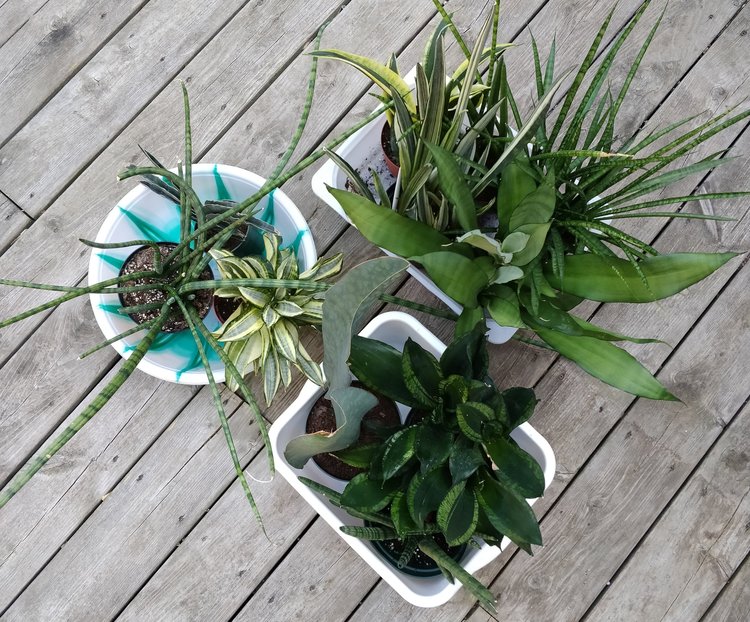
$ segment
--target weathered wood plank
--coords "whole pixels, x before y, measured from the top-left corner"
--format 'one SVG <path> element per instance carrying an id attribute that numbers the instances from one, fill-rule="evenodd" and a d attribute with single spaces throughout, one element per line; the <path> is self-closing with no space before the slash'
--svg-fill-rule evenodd
<path id="1" fill-rule="evenodd" d="M 218 429 L 217 417 L 208 392 L 203 390 L 180 414 L 80 528 L 4 614 L 6 620 L 110 619 L 123 607 L 148 574 L 142 562 L 171 551 L 203 512 L 234 479 L 234 470 L 226 448 L 226 441 Z M 245 464 L 261 449 L 258 431 L 248 410 L 243 407 L 229 420 L 240 460 Z M 245 506 L 242 527 L 263 537 L 253 518 L 244 496 L 239 495 Z M 227 394 L 229 413 L 240 403 L 235 396 Z M 130 506 L 131 512 L 121 512 L 123 506 Z M 208 488 L 214 491 L 213 499 L 208 494 Z M 256 485 L 256 491 L 268 488 Z"/>
<path id="2" fill-rule="evenodd" d="M 31 219 L 27 216 L 4 195 L 0 192 L 0 254 L 2 254 L 15 240 L 20 233 L 32 223 Z"/>
<path id="3" fill-rule="evenodd" d="M 750 519 L 750 459 L 747 450 L 747 440 L 750 436 L 750 407 L 746 407 L 731 422 L 698 469 L 671 503 L 667 511 L 614 579 L 600 600 L 586 617 L 589 622 L 625 620 L 623 619 L 686 621 L 700 618 L 750 551 L 750 534 L 747 529 Z"/>
<path id="4" fill-rule="evenodd" d="M 4 610 L 110 492 L 151 444 L 164 432 L 176 415 L 195 395 L 197 388 L 168 383 L 137 373 L 112 399 L 99 415 L 81 431 L 50 462 L 40 474 L 31 480 L 2 511 L 4 528 L 0 532 L 0 613 Z M 113 370 L 93 391 L 99 391 L 114 374 Z M 78 416 L 81 406 L 72 413 L 71 417 Z"/>
<path id="5" fill-rule="evenodd" d="M 248 0 L 174 3 L 170 0 L 152 0 L 88 62 L 0 151 L 0 185 L 9 197 L 34 217 L 38 216 L 86 165 L 164 88 Z M 270 29 L 269 15 L 261 2 L 252 3 L 259 11 L 258 20 L 247 20 L 252 29 L 242 42 L 251 41 L 254 32 Z M 45 164 L 30 172 L 29 162 Z"/>
<path id="6" fill-rule="evenodd" d="M 346 619 L 350 611 L 348 602 L 362 599 L 378 576 L 323 520 L 318 518 L 300 541 L 233 619 L 239 621 L 252 622 L 258 620 L 285 620 L 300 619 L 333 621 Z M 284 495 L 297 495 L 285 482 L 278 492 Z M 347 599 L 342 599 L 341 594 L 347 594 Z"/>
<path id="7" fill-rule="evenodd" d="M 115 355 L 109 349 L 77 362 L 78 355 L 88 347 L 81 344 L 95 344 L 103 340 L 87 297 L 81 297 L 56 310 L 39 331 L 35 332 L 21 348 L 0 371 L 0 394 L 4 397 L 0 406 L 0 483 L 4 483 L 57 426 L 98 381 L 111 365 Z M 39 373 L 39 369 L 48 370 L 44 376 Z"/>
<path id="8" fill-rule="evenodd" d="M 50 0 L 7 0 L 0 5 L 0 46 L 1 48 L 13 35 L 17 31 L 32 17 L 35 11 L 37 11 Z"/>
<path id="9" fill-rule="evenodd" d="M 0 107 L 3 111 L 0 121 L 0 145 L 43 105 L 87 60 L 100 46 L 145 4 L 147 0 L 130 0 L 114 3 L 101 0 L 94 2 L 86 0 L 57 0 L 47 3 L 31 16 L 3 47 L 0 56 Z M 4 5 L 0 10 L 0 23 L 3 19 Z"/>
<path id="10" fill-rule="evenodd" d="M 116 358 L 109 350 L 76 365 L 63 365 L 43 381 L 25 373 L 19 375 L 18 370 L 56 368 L 59 361 L 72 361 L 85 346 L 100 341 L 96 325 L 84 302 L 74 310 L 68 303 L 55 315 L 65 323 L 47 327 L 48 321 L 29 339 L 29 333 L 42 324 L 43 317 L 35 317 L 0 331 L 0 361 L 29 340 L 30 345 L 19 349 L 11 363 L 0 370 L 0 386 L 7 392 L 8 400 L 1 411 L 0 424 L 10 432 L 0 438 L 0 482 L 17 468 L 26 455 L 45 438 L 89 388 L 79 378 L 90 378 L 92 383 Z M 1 274 L 38 281 L 77 282 L 85 273 L 90 250 L 74 240 L 80 237 L 92 238 L 106 214 L 107 203 L 114 205 L 118 192 L 113 183 L 105 185 L 107 191 L 96 193 L 105 178 L 111 180 L 115 166 L 108 158 L 109 171 L 103 166 L 94 167 L 83 190 L 76 188 L 60 207 L 27 230 L 2 259 Z M 173 91 L 168 103 L 165 97 L 157 100 L 139 128 L 138 140 L 131 134 L 127 153 L 131 153 L 137 143 L 164 130 L 166 114 L 174 123 L 170 144 L 176 153 L 182 136 L 179 131 L 181 98 Z M 196 82 L 197 100 L 204 101 L 210 97 L 215 111 L 223 105 L 210 86 L 223 86 L 225 80 L 239 77 L 240 70 L 227 70 L 227 76 L 218 77 L 239 58 L 236 53 L 212 54 L 213 47 L 209 46 L 195 68 L 215 66 Z M 315 33 L 316 25 L 289 20 L 301 27 L 287 36 L 259 36 L 254 44 L 245 47 L 240 57 L 244 61 L 252 55 L 278 54 L 288 46 L 298 45 Z M 40 297 L 38 291 L 3 288 L 2 315 L 7 316 L 51 298 L 48 292 Z M 305 10 L 296 13 L 296 19 L 310 21 L 321 9 L 334 10 L 339 0 L 323 0 L 317 3 L 308 3 Z M 240 14 L 226 34 L 239 37 L 253 11 L 249 9 Z M 219 131 L 220 125 L 199 123 L 208 110 L 196 111 L 196 140 L 208 130 Z M 51 277 L 59 274 L 65 264 L 74 265 L 79 273 L 73 281 Z M 256 72 L 255 89 L 261 89 L 275 67 L 270 63 L 266 70 Z M 284 11 L 269 4 L 266 18 L 271 21 L 285 17 Z M 81 207 L 82 197 L 98 197 L 104 194 L 103 200 L 88 203 L 89 213 Z M 80 386 L 79 391 L 59 392 L 59 383 L 64 380 L 70 386 Z M 79 252 L 60 253 L 66 242 Z M 111 156 L 123 161 L 124 145 L 118 145 L 121 149 Z M 241 102 L 234 102 L 228 109 L 236 114 Z M 37 385 L 29 398 L 29 385 L 21 380 Z M 53 348 L 40 347 L 49 341 L 55 343 Z M 227 116 L 221 118 L 225 124 L 232 118 Z M 55 239 L 57 244 L 49 244 L 49 239 Z M 55 408 L 44 408 L 53 403 Z"/>
<path id="11" fill-rule="evenodd" d="M 704 619 L 707 622 L 746 622 L 750 617 L 750 560 L 746 560 L 739 572 L 733 577 L 727 588 L 719 597 Z"/>

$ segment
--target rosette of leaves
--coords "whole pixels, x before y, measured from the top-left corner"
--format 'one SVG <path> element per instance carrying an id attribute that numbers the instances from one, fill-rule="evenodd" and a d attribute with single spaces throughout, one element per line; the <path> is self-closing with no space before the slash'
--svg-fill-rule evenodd
<path id="1" fill-rule="evenodd" d="M 240 305 L 213 335 L 222 343 L 228 356 L 243 376 L 253 372 L 262 377 L 266 403 L 270 405 L 280 386 L 289 386 L 292 378 L 291 368 L 295 367 L 316 384 L 322 385 L 324 380 L 320 367 L 311 357 L 299 340 L 299 329 L 304 326 L 319 326 L 322 322 L 325 291 L 310 291 L 305 282 L 324 282 L 339 273 L 342 267 L 343 253 L 321 260 L 299 275 L 297 255 L 292 248 L 280 248 L 281 236 L 266 232 L 263 236 L 264 256 L 237 257 L 225 250 L 211 250 L 210 254 L 217 264 L 223 279 L 244 279 L 298 281 L 299 287 L 254 287 L 238 286 L 222 287 L 214 291 L 216 296 L 240 301 Z M 230 389 L 235 390 L 238 384 L 231 377 L 227 382 Z"/>
<path id="2" fill-rule="evenodd" d="M 432 173 L 461 225 L 457 230 L 440 232 L 412 219 L 400 204 L 398 213 L 357 194 L 331 190 L 349 218 L 373 244 L 420 264 L 440 289 L 465 308 L 458 326 L 458 334 L 486 315 L 501 325 L 533 331 L 540 340 L 525 340 L 555 350 L 598 379 L 633 395 L 660 400 L 677 399 L 637 359 L 616 344 L 620 341 L 643 342 L 659 341 L 625 336 L 597 326 L 570 312 L 581 301 L 646 303 L 667 298 L 711 275 L 737 254 L 701 252 L 661 254 L 648 243 L 622 230 L 616 223 L 623 219 L 656 217 L 723 220 L 717 216 L 691 213 L 680 208 L 695 201 L 747 197 L 747 191 L 677 195 L 659 194 L 674 183 L 698 174 L 703 175 L 728 161 L 721 150 L 695 162 L 685 161 L 691 152 L 722 131 L 749 118 L 750 111 L 729 110 L 686 130 L 693 117 L 678 121 L 644 135 L 616 136 L 618 114 L 661 20 L 652 27 L 617 91 L 607 90 L 609 71 L 650 3 L 645 1 L 605 51 L 600 51 L 613 13 L 608 14 L 567 90 L 561 92 L 561 76 L 556 76 L 554 41 L 545 65 L 534 40 L 534 76 L 538 104 L 526 117 L 520 113 L 507 80 L 504 58 L 500 58 L 483 96 L 489 106 L 499 105 L 495 119 L 478 132 L 472 166 L 441 145 L 424 145 L 436 154 Z M 478 211 L 478 198 L 488 193 L 495 197 L 493 213 L 476 225 L 468 217 Z M 550 105 L 558 93 L 562 101 L 555 114 L 549 114 Z M 659 210 L 666 205 L 678 206 L 676 211 Z M 460 34 L 450 28 L 460 45 Z"/>
<path id="3" fill-rule="evenodd" d="M 370 526 L 348 526 L 341 529 L 349 535 L 370 540 L 401 540 L 405 545 L 401 563 L 406 563 L 417 548 L 432 558 L 450 581 L 457 577 L 485 606 L 494 607 L 491 593 L 437 546 L 431 536 L 440 532 L 450 546 L 468 543 L 479 546 L 481 540 L 495 546 L 506 536 L 530 554 L 532 545 L 542 545 L 538 522 L 526 499 L 542 496 L 545 485 L 543 471 L 537 462 L 514 442 L 509 433 L 532 415 L 537 401 L 532 390 L 523 388 L 497 389 L 487 375 L 488 357 L 483 326 L 478 326 L 449 345 L 439 360 L 411 339 L 407 341 L 402 352 L 375 340 L 353 337 L 350 362 L 352 373 L 368 388 L 413 408 L 405 424 L 383 442 L 337 452 L 338 457 L 367 471 L 352 479 L 341 494 L 308 480 L 304 481 L 355 517 L 365 519 Z"/>

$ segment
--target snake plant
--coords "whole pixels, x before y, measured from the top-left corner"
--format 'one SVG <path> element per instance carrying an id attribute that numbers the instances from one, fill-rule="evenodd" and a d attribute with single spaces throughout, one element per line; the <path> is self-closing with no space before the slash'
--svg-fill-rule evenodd
<path id="1" fill-rule="evenodd" d="M 365 526 L 351 525 L 342 527 L 343 533 L 365 540 L 399 540 L 404 549 L 399 564 L 406 564 L 417 549 L 432 558 L 450 581 L 455 576 L 485 607 L 494 610 L 493 595 L 434 542 L 435 534 L 441 534 L 449 546 L 499 544 L 505 535 L 530 554 L 532 545 L 542 545 L 538 522 L 526 499 L 542 496 L 545 486 L 543 471 L 537 462 L 511 439 L 510 432 L 532 415 L 537 402 L 532 390 L 517 387 L 499 391 L 488 376 L 488 354 L 483 325 L 479 324 L 449 345 L 439 360 L 411 339 L 406 342 L 402 352 L 380 341 L 354 336 L 349 360 L 351 372 L 370 390 L 412 408 L 414 415 L 382 442 L 340 450 L 335 455 L 351 465 L 366 469 L 338 493 L 307 478 L 302 481 L 354 517 L 366 520 Z"/>
<path id="2" fill-rule="evenodd" d="M 508 58 L 501 56 L 484 77 L 466 71 L 464 79 L 483 86 L 477 98 L 468 98 L 469 126 L 477 130 L 474 154 L 467 159 L 416 134 L 412 139 L 433 154 L 431 168 L 423 176 L 435 179 L 454 216 L 455 229 L 440 231 L 419 219 L 408 218 L 418 206 L 399 203 L 397 212 L 361 194 L 330 190 L 351 220 L 372 243 L 419 264 L 442 290 L 465 308 L 457 327 L 459 334 L 487 315 L 501 325 L 534 331 L 541 341 L 530 341 L 555 350 L 601 380 L 634 395 L 655 399 L 676 399 L 637 359 L 612 342 L 653 340 L 628 337 L 600 328 L 569 312 L 584 299 L 605 302 L 649 302 L 666 298 L 702 280 L 734 257 L 736 253 L 660 253 L 648 243 L 616 226 L 620 219 L 657 217 L 726 220 L 718 216 L 681 212 L 682 206 L 705 199 L 734 199 L 749 195 L 746 191 L 648 197 L 692 175 L 705 174 L 727 161 L 720 150 L 694 162 L 682 162 L 689 154 L 718 133 L 749 118 L 750 111 L 728 110 L 686 131 L 690 117 L 644 135 L 616 136 L 618 113 L 661 21 L 652 26 L 619 88 L 605 91 L 610 71 L 651 1 L 645 0 L 604 53 L 601 49 L 613 12 L 606 16 L 577 72 L 557 75 L 555 42 L 543 66 L 536 41 L 532 39 L 534 66 L 531 81 L 536 87 L 537 103 L 527 116 L 521 114 L 508 82 Z M 442 16 L 470 63 L 477 51 L 471 52 L 445 12 Z M 489 197 L 494 209 L 486 212 L 478 197 Z M 652 209 L 667 205 L 680 206 L 675 212 Z M 491 22 L 496 25 L 499 5 L 496 1 Z M 562 98 L 559 106 L 550 113 L 556 97 Z M 477 126 L 490 112 L 491 122 Z M 403 185 L 395 193 L 404 195 Z"/>
<path id="3" fill-rule="evenodd" d="M 297 257 L 292 248 L 280 249 L 280 236 L 268 233 L 263 236 L 264 256 L 236 257 L 226 250 L 211 250 L 210 254 L 216 262 L 223 279 L 276 279 L 284 281 L 300 281 L 301 287 L 282 287 L 274 288 L 234 286 L 215 289 L 215 296 L 239 301 L 239 306 L 214 335 L 223 345 L 229 357 L 243 376 L 252 371 L 263 378 L 265 400 L 269 406 L 281 384 L 288 387 L 292 379 L 291 366 L 295 367 L 316 384 L 322 385 L 324 381 L 320 367 L 310 356 L 299 340 L 298 330 L 304 326 L 317 326 L 321 324 L 324 292 L 304 289 L 305 281 L 315 283 L 327 280 L 340 272 L 344 255 L 340 253 L 330 258 L 320 260 L 308 270 L 298 274 Z M 235 390 L 239 387 L 232 378 L 227 383 L 230 389 Z"/>
<path id="4" fill-rule="evenodd" d="M 198 198 L 191 185 L 193 157 L 188 93 L 183 83 L 185 143 L 184 162 L 171 172 L 149 156 L 152 166 L 128 168 L 117 177 L 121 180 L 146 176 L 156 176 L 176 190 L 181 216 L 180 241 L 164 260 L 155 261 L 154 270 L 121 276 L 84 287 L 54 285 L 0 278 L 0 285 L 63 292 L 57 298 L 1 321 L 0 329 L 79 297 L 91 294 L 117 294 L 135 291 L 153 290 L 160 297 L 159 314 L 153 321 L 122 333 L 92 348 L 81 356 L 86 356 L 138 331 L 146 333 L 115 375 L 102 390 L 62 432 L 27 462 L 0 494 L 0 509 L 87 423 L 100 411 L 132 374 L 155 340 L 163 324 L 176 308 L 183 316 L 195 341 L 207 375 L 215 406 L 237 476 L 259 523 L 260 517 L 236 451 L 218 387 L 207 359 L 207 348 L 214 350 L 225 365 L 227 377 L 238 387 L 241 396 L 249 406 L 263 438 L 267 442 L 267 427 L 255 399 L 235 365 L 222 346 L 201 321 L 192 304 L 195 291 L 207 288 L 267 286 L 277 290 L 288 285 L 288 281 L 275 279 L 260 284 L 256 279 L 236 279 L 202 282 L 199 277 L 211 259 L 210 251 L 220 251 L 236 231 L 250 222 L 258 202 L 323 156 L 327 149 L 333 149 L 377 116 L 372 114 L 354 128 L 342 134 L 327 145 L 288 167 L 289 162 L 305 129 L 312 101 L 317 73 L 317 59 L 313 58 L 304 107 L 290 144 L 264 186 L 252 196 L 237 204 L 225 205 L 213 215 Z M 110 248 L 153 244 L 150 240 L 134 240 L 113 244 L 103 244 L 80 240 L 93 248 Z M 273 473 L 273 456 L 267 443 L 268 462 Z M 127 285 L 135 279 L 146 279 L 146 284 Z M 313 46 L 318 49 L 322 28 Z"/>

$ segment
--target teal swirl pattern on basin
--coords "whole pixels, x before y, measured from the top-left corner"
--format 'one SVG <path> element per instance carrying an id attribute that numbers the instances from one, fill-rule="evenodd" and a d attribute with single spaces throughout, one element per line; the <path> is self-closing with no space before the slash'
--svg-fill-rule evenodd
<path id="1" fill-rule="evenodd" d="M 139 185 L 126 195 L 109 214 L 96 239 L 101 242 L 119 242 L 137 239 L 146 239 L 158 242 L 180 242 L 180 213 L 179 206 Z M 190 332 L 186 330 L 178 333 L 160 333 L 149 351 L 139 365 L 139 369 L 164 380 L 186 384 L 206 384 L 207 378 L 196 345 Z M 294 204 L 283 192 L 276 190 L 260 201 L 257 217 L 277 228 L 282 235 L 284 247 L 293 247 L 297 252 L 301 270 L 311 266 L 317 258 L 312 238 L 306 223 Z M 193 168 L 193 185 L 201 200 L 213 199 L 242 201 L 256 192 L 266 180 L 244 170 L 224 165 L 196 164 Z M 135 326 L 133 320 L 119 312 L 121 305 L 118 295 L 91 295 L 95 317 L 107 339 L 111 338 Z M 92 251 L 89 269 L 89 282 L 93 283 L 116 277 L 126 259 L 137 247 Z M 137 333 L 112 345 L 126 359 L 135 348 L 145 333 Z M 218 356 L 204 341 L 212 371 L 217 381 L 224 381 L 224 368 Z M 216 330 L 221 324 L 212 308 L 203 322 L 209 330 Z M 218 272 L 212 262 L 213 272 L 218 279 Z"/>

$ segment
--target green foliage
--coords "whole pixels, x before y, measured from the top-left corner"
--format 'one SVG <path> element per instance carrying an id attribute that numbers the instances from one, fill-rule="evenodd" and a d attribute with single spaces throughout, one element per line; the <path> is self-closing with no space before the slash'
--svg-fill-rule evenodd
<path id="1" fill-rule="evenodd" d="M 544 489 L 544 478 L 540 466 L 508 436 L 514 427 L 528 418 L 536 403 L 532 390 L 519 388 L 500 392 L 487 377 L 487 349 L 482 325 L 478 326 L 450 344 L 438 360 L 414 341 L 406 341 L 402 353 L 384 344 L 361 338 L 354 340 L 350 356 L 351 370 L 365 372 L 359 379 L 371 390 L 394 396 L 406 392 L 415 409 L 406 423 L 392 433 L 372 452 L 365 472 L 358 475 L 347 485 L 336 504 L 353 513 L 377 513 L 382 524 L 393 524 L 399 539 L 441 533 L 452 546 L 485 537 L 498 542 L 505 534 L 525 549 L 540 542 L 538 524 L 524 497 L 539 497 Z M 391 379 L 400 375 L 404 380 L 395 393 L 391 390 Z M 383 369 L 378 369 L 377 354 L 383 354 Z"/>
<path id="2" fill-rule="evenodd" d="M 292 466 L 300 469 L 314 455 L 342 450 L 351 446 L 359 438 L 361 418 L 376 405 L 377 399 L 367 392 L 351 386 L 351 375 L 347 365 L 353 337 L 360 329 L 367 312 L 385 288 L 404 273 L 407 265 L 404 260 L 397 258 L 382 258 L 365 262 L 349 271 L 340 281 L 329 290 L 323 309 L 324 366 L 329 387 L 327 396 L 332 402 L 336 418 L 336 430 L 330 434 L 315 433 L 303 435 L 291 440 L 285 449 L 285 457 Z"/>
<path id="3" fill-rule="evenodd" d="M 620 229 L 619 219 L 656 217 L 720 220 L 724 218 L 682 211 L 681 206 L 697 200 L 747 197 L 748 192 L 689 193 L 672 196 L 662 192 L 674 183 L 706 173 L 728 161 L 721 150 L 691 162 L 689 156 L 721 131 L 747 121 L 750 111 L 729 110 L 690 128 L 691 117 L 645 135 L 617 136 L 618 115 L 662 18 L 656 18 L 620 84 L 610 92 L 611 69 L 651 3 L 646 0 L 608 46 L 604 47 L 613 11 L 606 16 L 566 89 L 556 66 L 557 47 L 553 40 L 545 63 L 536 41 L 532 39 L 533 73 L 537 105 L 526 115 L 519 110 L 507 79 L 505 47 L 497 44 L 495 26 L 489 48 L 483 48 L 492 24 L 497 24 L 497 8 L 489 14 L 472 51 L 442 9 L 443 21 L 430 39 L 423 64 L 417 66 L 414 110 L 391 91 L 387 93 L 394 103 L 394 129 L 402 159 L 396 211 L 349 198 L 345 192 L 334 193 L 355 225 L 375 244 L 420 265 L 443 292 L 464 307 L 455 330 L 461 336 L 486 314 L 500 325 L 536 331 L 546 346 L 563 354 L 593 375 L 618 388 L 647 398 L 668 399 L 672 397 L 637 360 L 611 342 L 621 340 L 646 341 L 612 333 L 569 314 L 574 299 L 608 302 L 648 302 L 668 297 L 709 276 L 733 256 L 729 253 L 677 253 L 660 255 L 649 243 Z M 442 42 L 447 32 L 455 38 L 467 57 L 445 85 L 434 72 L 443 64 Z M 432 94 L 441 87 L 449 91 L 442 108 L 433 105 Z M 622 375 L 608 369 L 614 362 L 622 366 Z M 675 211 L 653 211 L 665 205 L 675 206 Z M 429 232 L 432 228 L 442 232 L 442 241 Z M 464 120 L 455 125 L 459 111 Z M 432 115 L 443 115 L 439 124 Z"/>
<path id="4" fill-rule="evenodd" d="M 264 392 L 266 403 L 270 405 L 281 385 L 288 386 L 291 381 L 290 366 L 294 366 L 315 383 L 322 385 L 324 381 L 321 370 L 299 341 L 298 330 L 305 326 L 314 326 L 322 324 L 323 291 L 310 291 L 302 287 L 279 288 L 235 286 L 217 288 L 214 295 L 240 302 L 237 309 L 214 334 L 223 345 L 233 363 L 243 377 L 252 372 L 264 379 Z M 265 251 L 263 256 L 236 257 L 228 251 L 213 249 L 209 253 L 217 263 L 222 279 L 270 279 L 319 282 L 327 280 L 341 271 L 343 256 L 338 254 L 328 259 L 322 259 L 302 274 L 298 273 L 296 253 L 291 248 L 281 249 L 279 235 L 265 233 L 263 237 Z M 229 389 L 236 390 L 239 384 L 232 379 L 227 379 Z"/>

